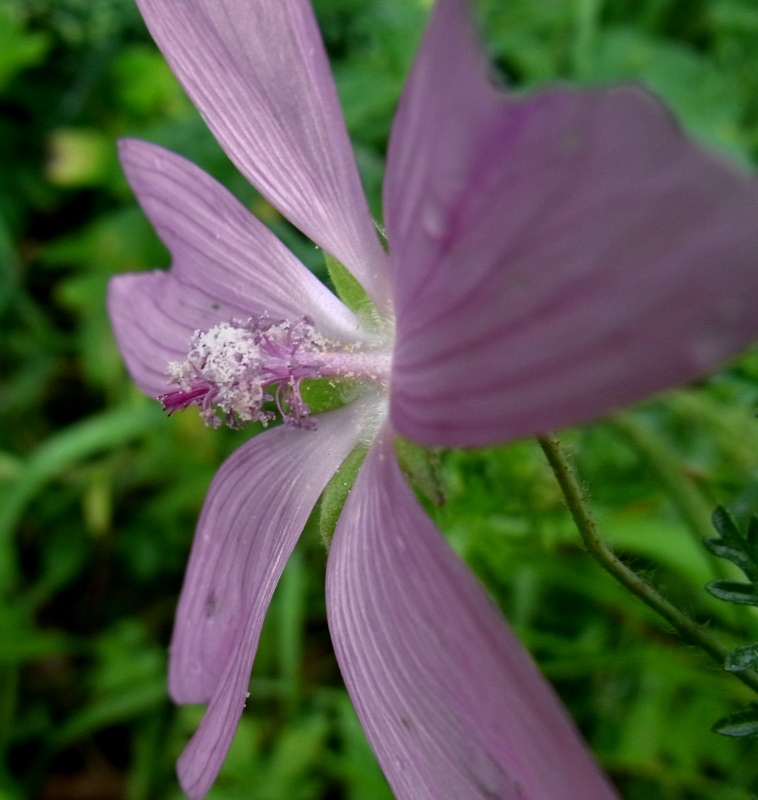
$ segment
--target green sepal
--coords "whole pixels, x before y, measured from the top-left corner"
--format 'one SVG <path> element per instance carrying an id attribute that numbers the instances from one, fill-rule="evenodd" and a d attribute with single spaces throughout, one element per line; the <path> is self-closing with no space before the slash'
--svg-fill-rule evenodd
<path id="1" fill-rule="evenodd" d="M 740 672 L 758 666 L 758 641 L 751 644 L 739 647 L 729 652 L 725 660 L 724 668 L 728 671 L 733 672 Z"/>
<path id="2" fill-rule="evenodd" d="M 741 711 L 733 713 L 718 720 L 714 723 L 711 729 L 714 732 L 725 736 L 745 738 L 753 738 L 758 737 L 758 703 L 751 703 L 749 707 Z"/>
<path id="3" fill-rule="evenodd" d="M 747 537 L 743 537 L 729 513 L 724 508 L 719 506 L 715 510 L 712 517 L 712 522 L 721 537 L 705 538 L 703 543 L 714 555 L 727 559 L 739 567 L 752 582 L 758 583 L 758 519 L 754 518 L 749 523 Z"/>
<path id="4" fill-rule="evenodd" d="M 351 395 L 347 381 L 343 380 L 338 381 L 328 378 L 302 380 L 300 387 L 301 398 L 307 403 L 311 415 L 321 414 L 344 406 L 347 398 Z"/>
<path id="5" fill-rule="evenodd" d="M 445 500 L 440 473 L 440 464 L 439 451 L 427 449 L 416 443 L 401 437 L 395 437 L 394 443 L 396 455 L 401 469 L 412 486 L 435 505 L 439 506 L 444 504 Z"/>
<path id="6" fill-rule="evenodd" d="M 346 500 L 368 451 L 367 446 L 359 445 L 348 456 L 343 462 L 327 485 L 321 496 L 319 508 L 319 532 L 322 543 L 328 549 L 331 543 L 338 520 Z"/>
<path id="7" fill-rule="evenodd" d="M 371 307 L 371 301 L 361 285 L 348 269 L 328 253 L 324 251 L 325 264 L 331 281 L 338 296 L 347 307 L 356 312 L 364 311 Z"/>
<path id="8" fill-rule="evenodd" d="M 708 583 L 705 588 L 708 592 L 718 598 L 730 602 L 743 605 L 751 605 L 758 606 L 758 588 L 751 584 L 734 581 L 724 580 L 718 580 Z"/>

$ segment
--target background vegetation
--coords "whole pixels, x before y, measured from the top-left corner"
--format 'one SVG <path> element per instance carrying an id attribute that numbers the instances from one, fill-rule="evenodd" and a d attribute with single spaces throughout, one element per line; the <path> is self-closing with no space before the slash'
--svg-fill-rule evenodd
<path id="1" fill-rule="evenodd" d="M 0 800 L 87 800 L 180 798 L 172 766 L 203 710 L 172 707 L 165 692 L 166 646 L 195 521 L 214 470 L 245 434 L 206 430 L 193 412 L 166 419 L 157 404 L 141 396 L 126 376 L 103 310 L 105 285 L 111 274 L 169 263 L 126 185 L 115 157 L 115 139 L 132 135 L 163 144 L 191 158 L 224 182 L 316 271 L 323 269 L 317 251 L 278 216 L 230 166 L 154 47 L 131 0 L 0 0 Z M 749 800 L 758 790 L 758 744 L 711 734 L 711 723 L 752 699 L 748 689 L 671 634 L 668 626 L 616 585 L 583 551 L 538 444 L 525 442 L 486 451 L 443 453 L 442 467 L 447 503 L 435 512 L 438 524 L 475 568 L 554 684 L 627 800 Z M 754 351 L 707 380 L 647 404 L 624 418 L 564 433 L 604 535 L 666 594 L 730 647 L 758 638 L 756 609 L 726 605 L 701 589 L 726 568 L 701 545 L 712 507 L 723 502 L 743 524 L 758 503 L 758 357 Z M 585 82 L 639 80 L 663 96 L 690 132 L 747 165 L 758 158 L 758 7 L 750 0 L 484 0 L 477 5 L 489 50 L 509 82 L 520 89 L 559 79 Z M 312 531 L 305 536 L 274 598 L 253 676 L 250 702 L 222 776 L 210 796 L 218 800 L 387 800 L 390 796 L 343 689 L 328 639 L 323 600 L 324 552 Z M 420 0 L 315 0 L 358 158 L 376 215 L 390 118 L 430 5 Z"/>

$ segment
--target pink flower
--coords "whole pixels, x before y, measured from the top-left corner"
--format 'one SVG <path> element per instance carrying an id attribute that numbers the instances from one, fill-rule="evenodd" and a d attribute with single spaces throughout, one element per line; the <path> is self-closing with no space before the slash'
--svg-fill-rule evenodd
<path id="1" fill-rule="evenodd" d="M 177 703 L 208 703 L 203 721 L 178 762 L 179 779 L 190 798 L 202 798 L 215 780 L 242 712 L 261 626 L 276 582 L 319 495 L 354 447 L 370 448 L 335 530 L 326 569 L 329 626 L 342 673 L 370 742 L 397 797 L 408 799 L 604 800 L 615 796 L 550 689 L 474 578 L 440 536 L 404 481 L 393 454 L 393 435 L 440 447 L 488 445 L 583 421 L 711 369 L 758 335 L 758 185 L 683 137 L 664 107 L 637 87 L 579 91 L 563 86 L 516 98 L 493 86 L 476 41 L 465 0 L 439 0 L 398 109 L 389 146 L 384 202 L 388 251 L 384 252 L 368 212 L 320 36 L 308 0 L 137 0 L 154 38 L 230 158 L 286 218 L 347 267 L 362 285 L 374 306 L 356 315 L 319 283 L 272 234 L 210 177 L 176 155 L 144 142 L 122 141 L 121 160 L 136 195 L 173 256 L 172 270 L 119 276 L 110 283 L 109 307 L 119 345 L 135 382 L 171 410 L 198 404 L 206 421 L 218 425 L 218 409 L 231 425 L 271 418 L 269 397 L 287 422 L 245 442 L 221 467 L 210 489 L 197 530 L 171 644 L 169 688 Z M 340 409 L 313 416 L 298 391 L 304 377 L 349 384 L 351 395 Z"/>

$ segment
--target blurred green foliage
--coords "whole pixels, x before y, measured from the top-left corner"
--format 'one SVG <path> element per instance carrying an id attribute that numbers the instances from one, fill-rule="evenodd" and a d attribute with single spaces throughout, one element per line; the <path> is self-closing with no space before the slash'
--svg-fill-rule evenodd
<path id="1" fill-rule="evenodd" d="M 116 163 L 116 137 L 138 135 L 189 156 L 226 184 L 312 268 L 322 270 L 319 254 L 237 175 L 178 86 L 147 34 L 132 0 L 0 0 L 0 798 L 54 800 L 180 798 L 172 766 L 203 710 L 171 706 L 165 688 L 166 648 L 195 520 L 214 470 L 245 434 L 207 430 L 192 412 L 165 420 L 157 404 L 141 397 L 124 372 L 104 314 L 104 289 L 111 274 L 169 263 L 167 254 L 137 207 Z M 584 554 L 537 444 L 526 442 L 485 451 L 442 453 L 439 472 L 447 503 L 431 512 L 454 545 L 471 563 L 556 687 L 626 800 L 748 800 L 758 789 L 756 745 L 711 734 L 712 720 L 751 701 L 749 690 L 674 638 L 661 621 L 619 587 Z M 756 609 L 721 604 L 701 589 L 707 581 L 736 577 L 700 545 L 710 509 L 722 502 L 743 525 L 758 504 L 758 356 L 753 352 L 712 378 L 634 411 L 635 426 L 604 422 L 564 434 L 603 531 L 622 554 L 724 642 L 735 647 L 758 638 Z M 487 45 L 504 79 L 518 90 L 558 79 L 592 83 L 621 80 L 641 81 L 663 97 L 691 133 L 745 164 L 758 160 L 758 9 L 752 0 L 483 0 L 477 5 Z M 341 684 L 326 630 L 323 594 L 324 553 L 315 523 L 305 536 L 277 591 L 260 645 L 246 714 L 212 798 L 219 800 L 387 800 L 390 796 Z M 420 0 L 315 0 L 372 208 L 378 216 L 384 153 L 393 110 L 431 3 Z M 655 439 L 660 457 L 651 457 L 635 430 Z M 689 504 L 682 502 L 681 480 L 689 487 Z"/>

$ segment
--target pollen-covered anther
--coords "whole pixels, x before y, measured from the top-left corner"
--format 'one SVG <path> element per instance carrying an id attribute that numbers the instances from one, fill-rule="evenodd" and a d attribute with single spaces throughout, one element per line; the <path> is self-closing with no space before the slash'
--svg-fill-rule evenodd
<path id="1" fill-rule="evenodd" d="M 315 428 L 315 422 L 310 417 L 310 409 L 300 393 L 302 380 L 347 374 L 353 358 L 343 347 L 322 337 L 316 332 L 310 319 L 304 316 L 292 322 L 286 320 L 274 321 L 263 315 L 243 321 L 234 320 L 194 334 L 186 361 L 169 363 L 167 370 L 170 382 L 179 388 L 159 397 L 169 414 L 196 404 L 203 420 L 212 427 L 218 427 L 223 421 L 232 428 L 240 428 L 244 423 L 258 421 L 265 425 L 276 417 L 276 413 L 263 407 L 266 402 L 272 402 L 285 424 L 301 428 Z"/>

